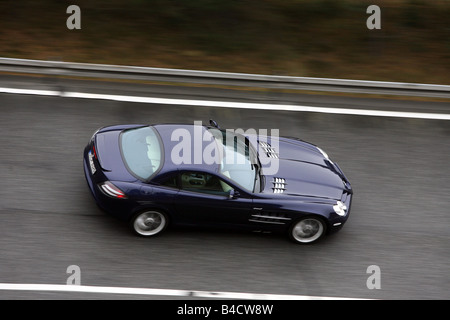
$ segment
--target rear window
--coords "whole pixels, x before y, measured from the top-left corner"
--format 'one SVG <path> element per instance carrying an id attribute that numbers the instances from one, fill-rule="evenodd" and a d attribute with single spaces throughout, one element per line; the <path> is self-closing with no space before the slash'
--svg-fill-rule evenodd
<path id="1" fill-rule="evenodd" d="M 159 136 L 155 129 L 151 127 L 142 127 L 142 128 L 127 130 L 122 133 L 120 139 L 120 145 L 124 162 L 131 173 L 142 180 L 147 180 L 155 173 L 159 170 L 162 164 L 162 148 Z"/>

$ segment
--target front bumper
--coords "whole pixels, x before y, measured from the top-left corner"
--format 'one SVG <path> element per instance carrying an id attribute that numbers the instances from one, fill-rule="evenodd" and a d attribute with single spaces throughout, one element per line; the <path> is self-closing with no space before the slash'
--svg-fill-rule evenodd
<path id="1" fill-rule="evenodd" d="M 339 215 L 334 212 L 330 214 L 329 220 L 329 224 L 328 233 L 333 233 L 339 231 L 344 225 L 348 219 L 351 212 L 351 208 L 353 197 L 353 193 L 348 193 L 344 192 L 341 202 L 344 203 L 347 208 L 346 214 L 342 216 Z"/>

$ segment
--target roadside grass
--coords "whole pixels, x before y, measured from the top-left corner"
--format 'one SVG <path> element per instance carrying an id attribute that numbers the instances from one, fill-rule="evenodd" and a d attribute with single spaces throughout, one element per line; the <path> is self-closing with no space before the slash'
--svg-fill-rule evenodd
<path id="1" fill-rule="evenodd" d="M 268 74 L 410 82 L 450 84 L 450 0 L 400 0 L 380 1 L 336 0 L 258 0 L 198 0 L 192 1 L 170 0 L 100 0 L 94 1 L 80 0 L 76 3 L 81 9 L 81 30 L 66 29 L 67 9 L 72 1 L 3 0 L 0 4 L 0 56 L 7 57 L 97 63 Z M 378 4 L 382 11 L 382 30 L 368 30 L 366 26 L 366 8 L 371 4 Z"/>

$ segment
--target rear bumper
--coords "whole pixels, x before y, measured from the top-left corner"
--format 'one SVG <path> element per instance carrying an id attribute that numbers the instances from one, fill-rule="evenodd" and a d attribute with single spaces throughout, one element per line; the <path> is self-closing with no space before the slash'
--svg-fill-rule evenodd
<path id="1" fill-rule="evenodd" d="M 94 179 L 88 163 L 88 155 L 87 157 L 88 152 L 85 150 L 83 161 L 84 172 L 85 178 L 91 193 L 95 201 L 100 208 L 106 211 L 106 210 L 101 204 L 102 202 L 100 198 L 101 197 L 101 193 L 96 184 L 94 181 Z"/>
<path id="2" fill-rule="evenodd" d="M 97 170 L 94 177 L 90 168 L 89 161 L 88 153 L 90 152 L 88 146 L 85 150 L 83 158 L 83 165 L 85 178 L 91 193 L 97 205 L 100 209 L 113 216 L 122 220 L 128 220 L 133 213 L 134 206 L 129 199 L 115 199 L 110 197 L 106 195 L 99 189 L 98 184 L 109 179 L 101 172 L 101 168 Z"/>

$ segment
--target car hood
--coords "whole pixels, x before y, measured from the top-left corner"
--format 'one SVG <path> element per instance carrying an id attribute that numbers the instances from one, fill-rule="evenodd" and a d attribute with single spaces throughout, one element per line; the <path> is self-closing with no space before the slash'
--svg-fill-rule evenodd
<path id="1" fill-rule="evenodd" d="M 344 191 L 351 192 L 351 185 L 337 165 L 323 155 L 316 146 L 303 141 L 290 138 L 271 138 L 262 142 L 266 147 L 259 150 L 260 160 L 272 161 L 272 167 L 276 164 L 274 161 L 278 161 L 278 167 L 276 171 L 272 170 L 262 170 L 265 177 L 264 193 L 268 193 L 314 197 L 340 200 Z M 269 145 L 269 153 L 267 150 L 267 145 Z M 265 174 L 270 171 L 270 174 Z"/>
<path id="2" fill-rule="evenodd" d="M 279 159 L 279 163 L 280 167 L 277 173 L 273 175 L 266 175 L 265 187 L 264 192 L 278 193 L 282 193 L 286 195 L 297 195 L 341 200 L 344 189 L 344 182 L 340 176 L 328 168 L 320 165 L 296 160 Z"/>

